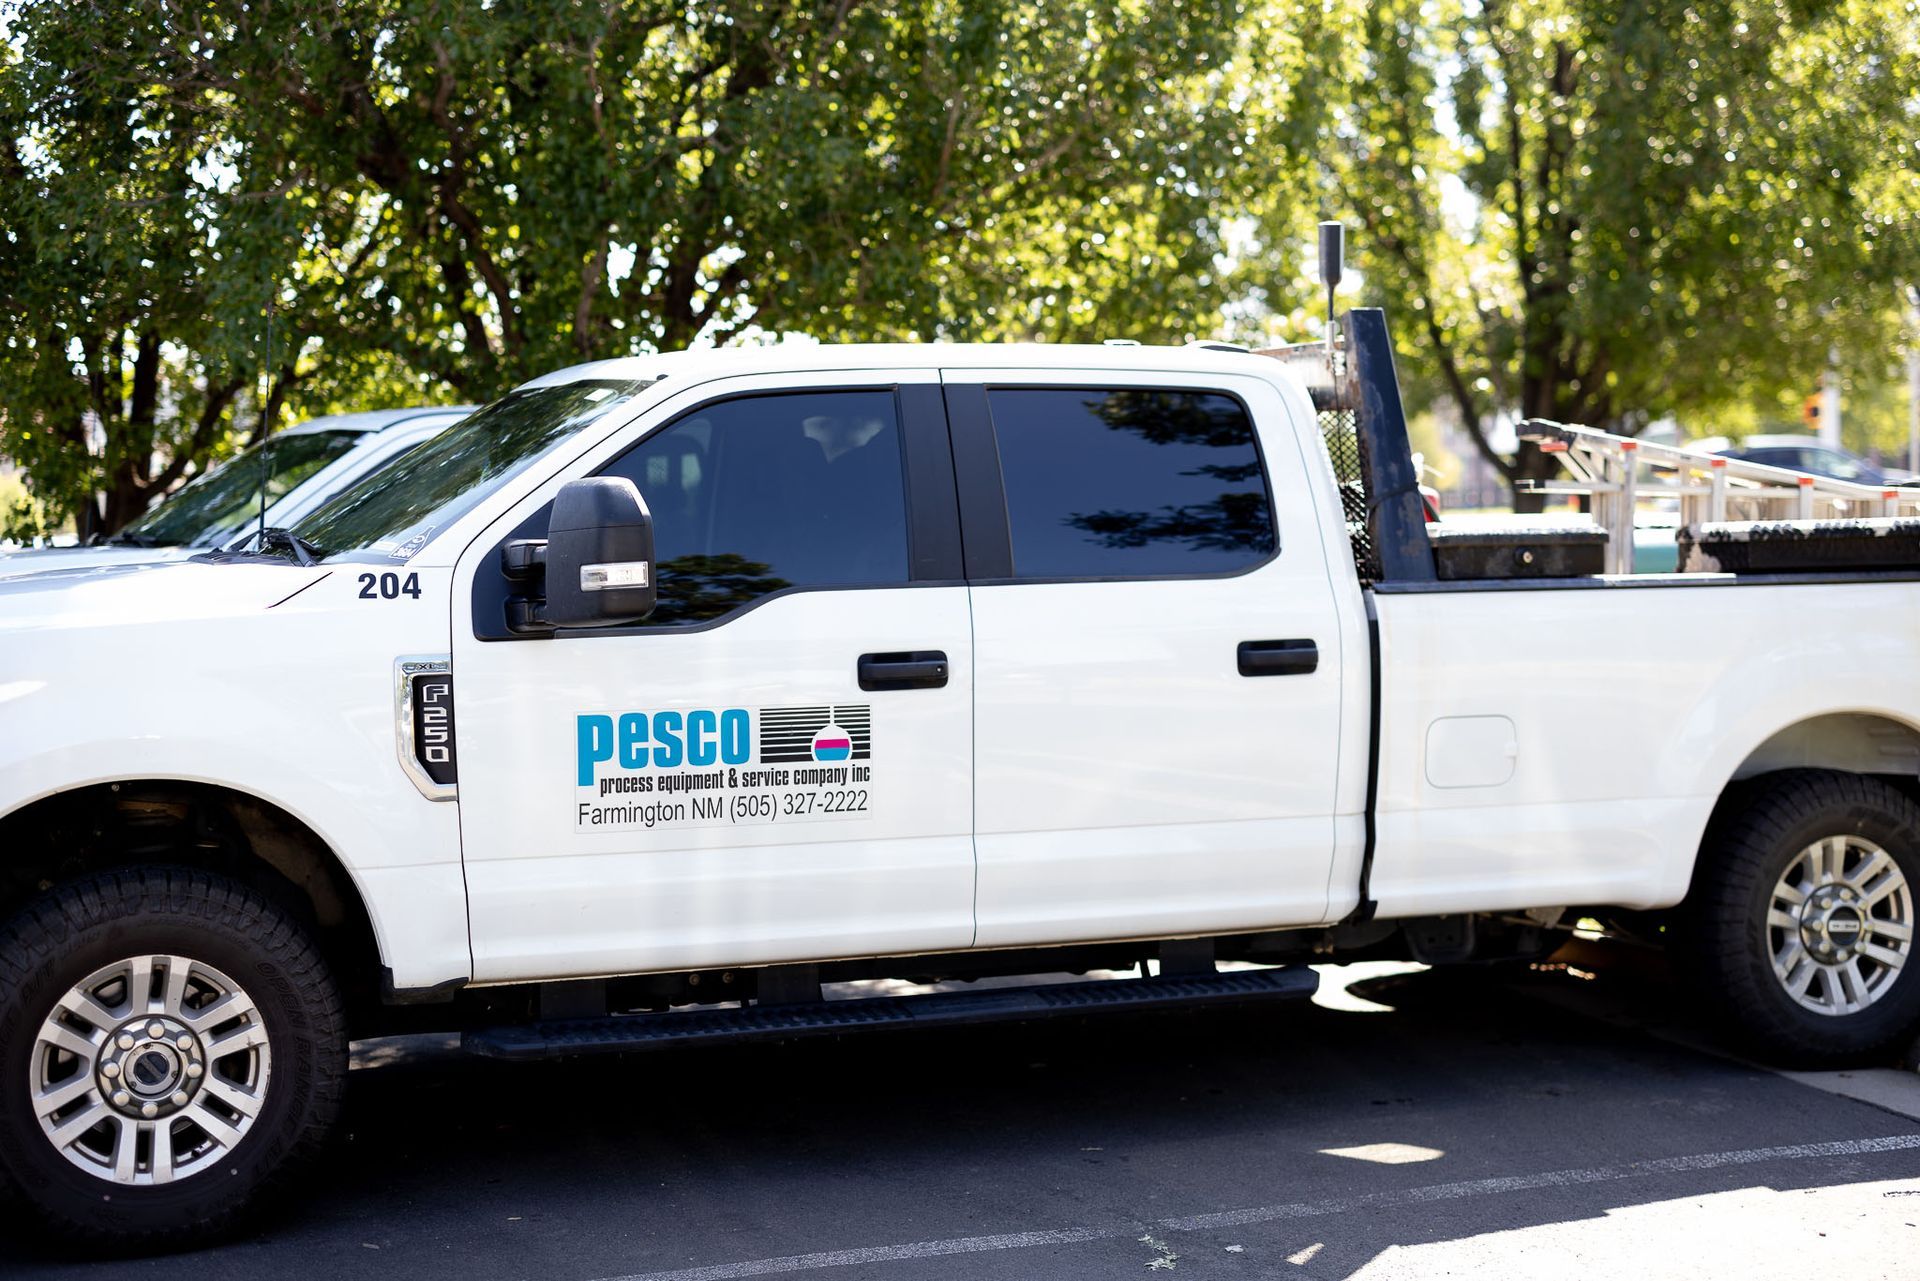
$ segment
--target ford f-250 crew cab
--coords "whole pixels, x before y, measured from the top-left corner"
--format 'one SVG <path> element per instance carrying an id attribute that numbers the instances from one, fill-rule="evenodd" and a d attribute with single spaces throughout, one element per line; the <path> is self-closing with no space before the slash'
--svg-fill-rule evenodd
<path id="1" fill-rule="evenodd" d="M 0 585 L 0 1172 L 48 1223 L 99 1240 L 188 1239 L 217 1229 L 315 1147 L 339 1108 L 349 1037 L 394 1029 L 461 1029 L 478 1052 L 522 1056 L 1310 992 L 1309 959 L 1400 953 L 1435 962 L 1544 954 L 1577 915 L 1670 934 L 1684 969 L 1756 1043 L 1791 1060 L 1876 1053 L 1915 1025 L 1914 888 L 1920 884 L 1920 597 L 1911 572 L 1613 577 L 1475 534 L 1464 553 L 1424 526 L 1381 314 L 1349 312 L 1341 345 L 1269 356 L 1198 347 L 787 347 L 608 360 L 539 378 L 322 507 L 263 550 Z M 1140 978 L 822 1002 L 822 982 L 1126 970 Z"/>

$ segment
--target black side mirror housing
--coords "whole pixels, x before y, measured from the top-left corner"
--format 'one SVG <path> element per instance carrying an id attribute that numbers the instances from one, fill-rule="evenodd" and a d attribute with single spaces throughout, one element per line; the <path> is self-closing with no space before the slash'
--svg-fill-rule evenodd
<path id="1" fill-rule="evenodd" d="M 620 477 L 592 477 L 567 482 L 556 497 L 550 514 L 545 560 L 545 622 L 558 629 L 618 626 L 639 621 L 652 614 L 656 604 L 653 527 L 649 510 L 633 481 Z"/>

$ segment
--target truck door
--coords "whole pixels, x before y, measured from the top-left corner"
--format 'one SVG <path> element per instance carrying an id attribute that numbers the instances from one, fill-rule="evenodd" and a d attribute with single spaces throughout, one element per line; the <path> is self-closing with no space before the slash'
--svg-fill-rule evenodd
<path id="1" fill-rule="evenodd" d="M 972 930 L 970 619 L 961 572 L 950 453 L 936 373 L 889 371 L 881 381 L 742 379 L 690 389 L 544 487 L 470 547 L 458 581 L 473 581 L 469 617 L 456 617 L 453 663 L 459 739 L 459 797 L 475 976 L 480 981 L 643 972 L 967 946 Z M 587 632 L 515 636 L 502 619 L 501 545 L 545 530 L 545 507 L 561 480 L 593 474 L 626 476 L 638 486 L 654 517 L 659 608 L 646 623 Z"/>
<path id="2" fill-rule="evenodd" d="M 1279 393 L 1261 379 L 1229 377 L 1200 386 L 1174 375 L 945 371 L 973 599 L 975 663 L 977 942 L 984 947 L 1081 938 L 1193 934 L 1322 921 L 1327 909 L 1342 708 L 1340 623 L 1304 464 Z M 1259 438 L 1255 421 L 1278 425 Z"/>

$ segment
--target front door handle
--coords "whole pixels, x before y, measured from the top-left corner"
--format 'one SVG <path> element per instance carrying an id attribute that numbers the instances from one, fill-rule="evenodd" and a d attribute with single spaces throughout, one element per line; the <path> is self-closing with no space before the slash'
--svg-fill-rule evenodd
<path id="1" fill-rule="evenodd" d="M 860 656 L 857 663 L 858 687 L 869 692 L 943 687 L 948 683 L 949 665 L 946 654 L 941 651 L 911 651 L 865 654 Z"/>
<path id="2" fill-rule="evenodd" d="M 1313 673 L 1317 668 L 1319 655 L 1316 643 L 1308 638 L 1241 642 L 1238 647 L 1238 671 L 1243 676 L 1253 677 Z"/>

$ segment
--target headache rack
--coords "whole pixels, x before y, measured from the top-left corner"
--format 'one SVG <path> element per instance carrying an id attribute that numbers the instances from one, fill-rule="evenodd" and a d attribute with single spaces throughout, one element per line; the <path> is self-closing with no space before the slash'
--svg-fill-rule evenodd
<path id="1" fill-rule="evenodd" d="M 1339 490 L 1356 569 L 1363 587 L 1384 581 L 1433 581 L 1436 577 L 1434 550 L 1428 536 L 1384 310 L 1352 309 L 1340 317 L 1340 340 L 1266 349 L 1256 353 L 1281 361 L 1308 391 L 1317 414 L 1319 429 Z"/>

